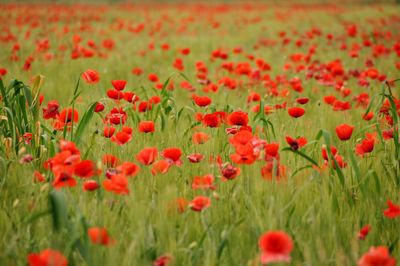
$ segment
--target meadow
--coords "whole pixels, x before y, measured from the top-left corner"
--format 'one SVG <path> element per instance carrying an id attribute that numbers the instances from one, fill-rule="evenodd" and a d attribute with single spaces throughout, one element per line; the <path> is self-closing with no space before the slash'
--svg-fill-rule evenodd
<path id="1" fill-rule="evenodd" d="M 400 35 L 400 6 L 393 4 L 348 5 L 321 4 L 211 3 L 62 4 L 0 4 L 0 265 L 155 265 L 325 265 L 394 266 L 400 258 Z"/>

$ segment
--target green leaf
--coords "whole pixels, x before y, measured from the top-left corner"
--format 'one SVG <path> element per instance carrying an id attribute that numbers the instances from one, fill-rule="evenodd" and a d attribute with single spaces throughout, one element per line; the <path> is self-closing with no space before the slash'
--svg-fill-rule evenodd
<path id="1" fill-rule="evenodd" d="M 335 166 L 335 170 L 342 186 L 343 188 L 345 185 L 345 178 L 342 171 L 333 155 L 332 155 L 330 147 L 331 147 L 330 141 L 331 137 L 329 132 L 325 130 L 322 130 L 322 134 L 323 136 L 327 147 L 327 151 L 329 159 L 333 161 Z"/>
<path id="2" fill-rule="evenodd" d="M 373 175 L 375 183 L 375 187 L 378 194 L 380 194 L 381 190 L 380 181 L 378 176 L 376 172 L 374 171 L 373 170 Z"/>
<path id="3" fill-rule="evenodd" d="M 60 231 L 62 227 L 66 225 L 68 221 L 67 218 L 67 208 L 64 194 L 60 191 L 54 190 L 49 193 L 50 208 L 51 210 L 52 219 L 53 223 L 53 227 L 56 231 Z"/>
<path id="4" fill-rule="evenodd" d="M 283 148 L 282 151 L 290 151 L 298 155 L 299 155 L 314 165 L 318 167 L 319 167 L 318 163 L 313 159 L 304 153 L 298 150 L 293 150 L 289 147 L 285 147 L 287 148 Z"/>
<path id="5" fill-rule="evenodd" d="M 74 142 L 77 144 L 79 144 L 83 135 L 83 134 L 87 128 L 91 119 L 92 119 L 97 102 L 93 102 L 95 103 L 92 103 L 87 111 L 86 111 L 78 125 L 77 129 L 74 136 Z"/>

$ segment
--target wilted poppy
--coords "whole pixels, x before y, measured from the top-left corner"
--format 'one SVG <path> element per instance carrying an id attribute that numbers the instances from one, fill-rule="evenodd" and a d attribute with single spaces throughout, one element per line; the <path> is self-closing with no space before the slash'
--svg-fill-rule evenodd
<path id="1" fill-rule="evenodd" d="M 221 173 L 224 181 L 225 180 L 232 180 L 236 178 L 240 173 L 240 168 L 234 166 L 230 164 L 227 165 L 221 168 Z"/>
<path id="2" fill-rule="evenodd" d="M 47 105 L 47 108 L 43 108 L 43 118 L 45 119 L 56 118 L 59 113 L 59 109 L 58 111 L 59 106 L 58 102 L 55 100 L 51 100 L 53 101 L 49 101 Z"/>
<path id="3" fill-rule="evenodd" d="M 205 157 L 202 154 L 198 153 L 192 153 L 194 154 L 189 154 L 187 157 L 188 160 L 192 163 L 198 163 Z"/>

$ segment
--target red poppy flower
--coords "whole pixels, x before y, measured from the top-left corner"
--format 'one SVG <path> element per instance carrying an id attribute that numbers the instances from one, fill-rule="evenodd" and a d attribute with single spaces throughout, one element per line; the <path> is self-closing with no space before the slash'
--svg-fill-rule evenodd
<path id="1" fill-rule="evenodd" d="M 75 166 L 74 174 L 82 178 L 89 178 L 95 175 L 96 175 L 96 166 L 94 162 L 89 160 L 83 160 Z"/>
<path id="2" fill-rule="evenodd" d="M 338 154 L 336 154 L 335 156 L 334 154 L 334 159 L 335 159 L 337 164 L 339 168 L 343 168 L 347 167 L 347 163 L 344 161 L 342 156 Z M 333 168 L 336 169 L 336 165 L 334 161 L 332 161 L 332 164 L 331 162 Z"/>
<path id="3" fill-rule="evenodd" d="M 345 111 L 351 109 L 351 105 L 350 102 L 336 100 L 333 104 L 333 110 L 336 111 Z"/>
<path id="4" fill-rule="evenodd" d="M 190 206 L 192 210 L 199 212 L 209 207 L 211 203 L 211 201 L 208 197 L 204 196 L 197 196 L 190 202 L 189 206 Z"/>
<path id="5" fill-rule="evenodd" d="M 124 93 L 121 91 L 119 91 L 115 89 L 108 89 L 106 93 L 109 98 L 115 100 L 120 100 L 124 98 Z"/>
<path id="6" fill-rule="evenodd" d="M 154 122 L 152 121 L 143 121 L 139 123 L 139 132 L 146 133 L 153 133 L 155 130 Z"/>
<path id="7" fill-rule="evenodd" d="M 77 148 L 75 143 L 71 141 L 61 140 L 60 141 L 60 150 L 63 151 L 68 151 L 73 155 L 79 155 L 80 153 L 79 149 Z"/>
<path id="8" fill-rule="evenodd" d="M 395 258 L 391 257 L 390 256 L 388 248 L 383 246 L 378 246 L 380 247 L 370 247 L 369 251 L 362 256 L 358 261 L 357 265 L 360 266 L 395 266 L 396 262 Z"/>
<path id="9" fill-rule="evenodd" d="M 160 160 L 152 164 L 152 166 L 151 171 L 152 175 L 163 174 L 167 173 L 171 164 L 166 160 Z"/>
<path id="10" fill-rule="evenodd" d="M 62 110 L 58 117 L 58 120 L 61 122 L 66 124 L 71 122 L 73 121 L 74 123 L 78 122 L 79 118 L 78 113 L 75 109 L 73 111 L 72 108 L 68 108 L 63 110 Z"/>
<path id="11" fill-rule="evenodd" d="M 209 97 L 205 96 L 199 96 L 195 94 L 194 94 L 191 96 L 195 104 L 199 106 L 200 107 L 204 107 L 210 105 L 212 101 Z"/>
<path id="12" fill-rule="evenodd" d="M 150 165 L 154 162 L 158 155 L 158 153 L 157 148 L 144 148 L 137 154 L 136 159 L 141 163 L 145 165 Z"/>
<path id="13" fill-rule="evenodd" d="M 171 262 L 172 258 L 170 255 L 163 255 L 157 258 L 157 259 L 153 261 L 153 266 L 166 266 Z"/>
<path id="14" fill-rule="evenodd" d="M 236 178 L 240 173 L 240 168 L 234 166 L 230 164 L 226 165 L 227 166 L 222 167 L 221 172 L 223 180 L 232 180 Z"/>
<path id="15" fill-rule="evenodd" d="M 6 75 L 8 71 L 6 71 L 8 70 L 4 68 L 0 68 L 0 80 L 1 78 L 1 77 Z"/>
<path id="16" fill-rule="evenodd" d="M 138 110 L 140 112 L 145 112 L 149 110 L 152 110 L 153 105 L 150 103 L 146 101 L 143 101 L 139 103 Z"/>
<path id="17" fill-rule="evenodd" d="M 39 171 L 35 170 L 33 176 L 33 181 L 35 182 L 39 182 L 41 183 L 46 181 L 45 176 L 44 178 L 43 173 L 42 175 Z"/>
<path id="18" fill-rule="evenodd" d="M 284 262 L 288 263 L 291 259 L 290 254 L 293 248 L 293 241 L 289 235 L 282 231 L 269 231 L 262 235 L 259 240 L 259 246 L 261 250 L 261 263 L 264 264 L 279 262 Z"/>
<path id="19" fill-rule="evenodd" d="M 248 122 L 248 115 L 246 112 L 240 111 L 234 111 L 236 112 L 232 112 L 227 118 L 229 124 L 232 125 L 243 126 L 247 126 Z"/>
<path id="20" fill-rule="evenodd" d="M 97 71 L 91 69 L 87 69 L 82 75 L 82 78 L 89 84 L 95 84 L 99 82 L 100 78 L 100 76 Z"/>
<path id="21" fill-rule="evenodd" d="M 107 138 L 111 138 L 114 134 L 116 130 L 114 127 L 110 126 L 105 126 L 103 132 L 103 136 Z"/>
<path id="22" fill-rule="evenodd" d="M 132 72 L 132 74 L 139 76 L 140 75 L 144 72 L 143 71 L 141 68 L 137 67 L 136 67 L 134 68 L 133 68 L 131 72 Z"/>
<path id="23" fill-rule="evenodd" d="M 286 178 L 286 168 L 282 165 L 281 165 L 279 161 L 275 159 L 271 159 L 267 160 L 265 165 L 261 168 L 261 174 L 264 180 L 272 181 L 275 177 L 276 181 L 280 181 L 282 179 Z"/>
<path id="24" fill-rule="evenodd" d="M 244 145 L 236 145 L 235 148 L 235 153 L 230 155 L 231 161 L 237 164 L 253 164 L 256 160 L 257 159 L 259 154 L 255 148 L 251 143 L 248 143 Z"/>
<path id="25" fill-rule="evenodd" d="M 220 117 L 215 113 L 211 114 L 208 114 L 204 115 L 202 119 L 202 123 L 206 126 L 211 128 L 215 128 L 218 127 L 221 121 L 220 122 Z"/>
<path id="26" fill-rule="evenodd" d="M 367 153 L 369 153 L 373 151 L 375 142 L 376 142 L 376 133 L 372 134 L 368 133 L 366 133 L 366 138 L 361 141 L 361 144 L 357 144 L 356 146 L 356 150 L 355 150 L 357 155 L 362 156 Z"/>
<path id="27" fill-rule="evenodd" d="M 190 54 L 190 48 L 182 48 L 180 51 L 182 55 L 186 55 Z"/>
<path id="28" fill-rule="evenodd" d="M 290 107 L 292 108 L 288 108 L 288 114 L 293 117 L 296 118 L 300 117 L 304 115 L 305 111 L 303 108 L 299 107 Z"/>
<path id="29" fill-rule="evenodd" d="M 115 156 L 111 154 L 105 154 L 102 159 L 103 164 L 107 165 L 109 167 L 116 167 L 119 163 L 119 159 Z"/>
<path id="30" fill-rule="evenodd" d="M 126 176 L 130 177 L 134 177 L 140 170 L 140 167 L 135 164 L 136 163 L 130 162 L 124 162 L 116 168 L 119 172 Z"/>
<path id="31" fill-rule="evenodd" d="M 55 100 L 51 101 L 49 101 L 47 105 L 47 108 L 43 108 L 43 118 L 45 119 L 56 118 L 58 114 L 59 116 L 59 110 L 58 112 L 59 105 L 57 101 Z"/>
<path id="32" fill-rule="evenodd" d="M 127 126 L 123 126 L 121 130 L 123 132 L 130 135 L 133 133 L 133 128 Z"/>
<path id="33" fill-rule="evenodd" d="M 182 154 L 182 151 L 178 148 L 167 148 L 160 154 L 170 163 L 179 166 L 183 163 L 182 162 L 180 158 Z"/>
<path id="34" fill-rule="evenodd" d="M 369 121 L 374 117 L 374 113 L 372 112 L 368 112 L 367 114 L 363 114 L 363 117 L 362 115 L 363 120 L 368 121 Z"/>
<path id="35" fill-rule="evenodd" d="M 59 189 L 67 186 L 72 187 L 76 186 L 77 183 L 75 179 L 73 178 L 71 173 L 64 171 L 60 171 L 55 174 L 55 176 L 54 180 L 52 183 L 53 187 L 57 189 Z"/>
<path id="36" fill-rule="evenodd" d="M 123 131 L 120 131 L 114 136 L 110 139 L 119 145 L 123 145 L 127 143 L 132 140 L 132 135 L 127 133 Z"/>
<path id="37" fill-rule="evenodd" d="M 124 92 L 123 95 L 124 100 L 131 103 L 133 102 L 134 103 L 140 100 L 140 99 L 135 93 L 127 91 L 128 92 Z"/>
<path id="38" fill-rule="evenodd" d="M 328 155 L 325 144 L 322 148 L 322 156 L 324 160 L 328 161 L 329 159 Z M 335 156 L 337 153 L 337 148 L 335 146 L 331 145 L 331 147 L 330 147 L 332 155 Z"/>
<path id="39" fill-rule="evenodd" d="M 336 133 L 339 139 L 343 141 L 349 140 L 351 138 L 354 128 L 355 127 L 350 125 L 344 124 L 342 124 L 336 127 Z"/>
<path id="40" fill-rule="evenodd" d="M 22 137 L 23 137 L 24 141 L 25 144 L 30 145 L 33 137 L 33 134 L 29 132 L 25 132 L 27 133 L 24 133 Z"/>
<path id="41" fill-rule="evenodd" d="M 93 180 L 88 180 L 83 183 L 83 190 L 86 191 L 93 191 L 98 189 L 99 187 L 99 183 L 98 185 L 97 181 Z"/>
<path id="42" fill-rule="evenodd" d="M 265 145 L 265 151 L 266 159 L 269 158 L 278 158 L 279 156 L 278 151 L 279 153 L 279 143 L 270 143 Z"/>
<path id="43" fill-rule="evenodd" d="M 97 102 L 95 107 L 94 112 L 98 113 L 99 112 L 103 111 L 105 109 L 105 105 L 103 103 L 99 102 Z"/>
<path id="44" fill-rule="evenodd" d="M 229 140 L 230 143 L 235 146 L 240 145 L 245 145 L 250 142 L 253 138 L 253 136 L 252 132 L 245 130 L 241 131 L 240 131 L 237 133 L 232 137 Z"/>
<path id="45" fill-rule="evenodd" d="M 149 81 L 154 82 L 158 82 L 159 80 L 158 76 L 155 74 L 149 74 L 148 77 Z"/>
<path id="46" fill-rule="evenodd" d="M 248 103 L 252 102 L 256 102 L 261 100 L 261 96 L 257 93 L 253 92 L 249 94 L 247 98 L 247 101 Z"/>
<path id="47" fill-rule="evenodd" d="M 153 96 L 149 99 L 149 103 L 152 104 L 156 105 L 156 104 L 160 103 L 161 99 L 159 96 Z"/>
<path id="48" fill-rule="evenodd" d="M 127 119 L 127 113 L 122 109 L 124 108 L 116 108 L 116 107 L 111 110 L 111 111 L 106 117 L 106 121 L 109 122 L 110 122 L 115 125 L 124 124 L 126 124 L 125 123 Z"/>
<path id="49" fill-rule="evenodd" d="M 387 208 L 384 212 L 384 215 L 388 218 L 392 219 L 397 217 L 400 216 L 400 205 L 396 205 L 390 200 L 387 201 L 388 209 Z"/>
<path id="50" fill-rule="evenodd" d="M 324 96 L 324 97 L 323 99 L 326 104 L 333 105 L 333 104 L 336 100 L 336 97 L 334 95 L 330 95 L 328 96 Z"/>
<path id="51" fill-rule="evenodd" d="M 298 139 L 293 139 L 292 137 L 288 136 L 286 136 L 286 140 L 287 142 L 290 146 L 292 150 L 297 150 L 302 147 L 306 145 L 307 143 L 307 142 L 306 138 L 302 137 L 296 138 Z"/>
<path id="52" fill-rule="evenodd" d="M 115 80 L 111 81 L 111 82 L 115 90 L 120 91 L 124 90 L 124 89 L 126 85 L 127 81 L 123 80 Z"/>
<path id="53" fill-rule="evenodd" d="M 68 265 L 68 261 L 64 255 L 60 252 L 56 250 L 49 249 L 45 249 L 39 253 L 32 253 L 28 255 L 28 262 L 29 266 L 66 266 Z"/>
<path id="54" fill-rule="evenodd" d="M 202 144 L 206 143 L 209 139 L 209 135 L 205 133 L 201 132 L 195 132 L 194 134 L 193 132 L 192 138 L 192 142 L 195 144 Z"/>
<path id="55" fill-rule="evenodd" d="M 88 234 L 92 243 L 95 244 L 104 245 L 108 245 L 116 243 L 114 242 L 116 241 L 109 236 L 106 228 L 96 227 L 92 227 L 88 229 Z"/>
<path id="56" fill-rule="evenodd" d="M 299 97 L 301 98 L 297 98 L 296 101 L 298 103 L 303 105 L 308 103 L 310 99 L 307 97 Z"/>
<path id="57" fill-rule="evenodd" d="M 103 181 L 103 185 L 105 190 L 114 192 L 116 194 L 127 194 L 129 193 L 128 182 L 127 178 L 124 175 L 120 174 L 115 174 L 110 177 L 110 179 L 107 179 Z"/>
<path id="58" fill-rule="evenodd" d="M 209 189 L 211 190 L 215 190 L 215 186 L 213 185 L 214 181 L 214 176 L 210 174 L 209 175 L 201 176 L 195 176 L 192 182 L 192 189 L 196 190 L 197 189 L 201 189 L 205 190 Z"/>
<path id="59" fill-rule="evenodd" d="M 369 225 L 365 225 L 364 228 L 363 226 L 359 232 L 358 237 L 360 240 L 364 240 L 369 233 L 370 229 L 371 231 L 371 226 Z"/>

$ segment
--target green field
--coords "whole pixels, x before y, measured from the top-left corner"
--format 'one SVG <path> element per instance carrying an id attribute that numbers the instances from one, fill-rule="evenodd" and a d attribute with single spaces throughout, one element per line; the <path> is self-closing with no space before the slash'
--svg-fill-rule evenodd
<path id="1" fill-rule="evenodd" d="M 326 4 L 270 4 L 260 1 L 252 3 L 230 3 L 39 4 L 0 4 L 0 143 L 0 265 L 91 265 L 262 265 L 264 255 L 279 265 L 395 265 L 400 258 L 400 80 L 400 28 L 400 6 L 392 4 L 344 5 Z M 266 232 L 284 231 L 288 242 L 271 241 L 269 248 L 258 242 Z M 154 132 L 144 133 L 143 121 L 154 121 Z M 60 252 L 59 256 L 34 256 L 47 249 Z M 100 79 L 88 83 L 87 70 L 94 70 Z M 343 123 L 355 128 L 349 133 L 337 128 Z M 105 161 L 104 155 L 115 156 L 117 161 Z M 68 116 L 68 109 L 77 111 L 78 117 Z M 154 148 L 158 153 L 146 153 L 145 148 Z M 100 112 L 98 102 L 106 107 Z M 197 205 L 202 198 L 206 206 Z"/>

